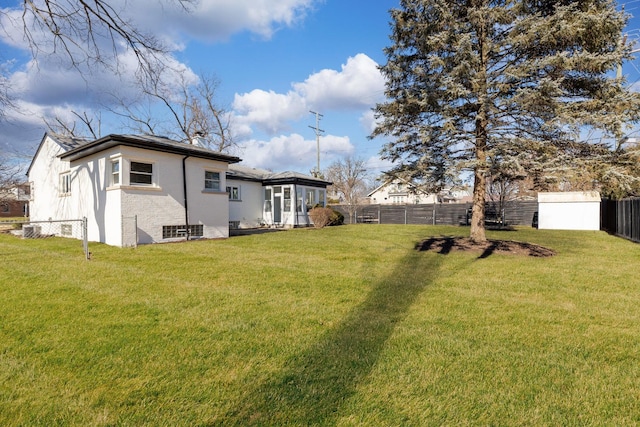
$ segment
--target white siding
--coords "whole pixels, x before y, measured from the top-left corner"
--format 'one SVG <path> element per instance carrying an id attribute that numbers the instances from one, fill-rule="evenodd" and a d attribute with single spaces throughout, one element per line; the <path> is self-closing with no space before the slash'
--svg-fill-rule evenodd
<path id="1" fill-rule="evenodd" d="M 75 210 L 74 201 L 71 196 L 77 191 L 77 182 L 72 173 L 72 190 L 70 195 L 61 195 L 60 188 L 60 177 L 62 173 L 71 172 L 69 163 L 60 160 L 57 156 L 65 151 L 57 142 L 47 136 L 39 148 L 30 168 L 28 178 L 32 185 L 32 192 L 29 210 L 31 220 L 36 221 L 67 219 L 79 219 Z"/>
<path id="2" fill-rule="evenodd" d="M 148 150 L 120 146 L 74 161 L 72 165 L 58 157 L 65 150 L 48 136 L 41 146 L 31 166 L 29 177 L 34 189 L 34 197 L 30 205 L 32 220 L 65 219 L 76 219 L 87 217 L 88 239 L 116 246 L 131 244 L 133 236 L 137 231 L 138 243 L 163 242 L 163 226 L 186 226 L 183 179 L 183 156 Z M 228 238 L 229 205 L 225 185 L 225 175 L 228 165 L 224 162 L 192 158 L 185 160 L 188 192 L 189 225 L 203 225 L 204 238 Z M 153 164 L 153 184 L 148 186 L 130 185 L 130 166 L 133 161 Z M 221 191 L 213 192 L 204 190 L 204 170 L 221 172 Z M 60 174 L 71 172 L 71 193 L 60 195 Z M 120 183 L 112 186 L 111 163 L 115 159 L 120 159 Z M 137 216 L 137 230 L 131 228 Z M 128 233 L 123 240 L 124 229 Z"/>
<path id="3" fill-rule="evenodd" d="M 261 183 L 257 182 L 227 179 L 227 186 L 234 186 L 240 188 L 240 201 L 234 200 L 229 200 L 229 222 L 236 221 L 239 223 L 239 228 L 255 228 L 260 226 L 263 222 L 263 210 L 264 188 Z"/>

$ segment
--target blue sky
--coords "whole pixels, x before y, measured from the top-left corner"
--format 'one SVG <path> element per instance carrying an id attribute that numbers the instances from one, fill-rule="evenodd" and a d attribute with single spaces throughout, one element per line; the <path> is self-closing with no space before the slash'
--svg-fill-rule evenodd
<path id="1" fill-rule="evenodd" d="M 194 75 L 214 73 L 220 81 L 219 100 L 232 114 L 240 149 L 237 153 L 247 165 L 280 171 L 291 170 L 307 173 L 316 165 L 316 146 L 314 130 L 315 118 L 309 111 L 317 111 L 323 114 L 320 126 L 325 132 L 321 140 L 321 169 L 326 168 L 331 162 L 349 155 L 367 160 L 371 174 L 378 174 L 388 166 L 377 157 L 383 141 L 367 139 L 373 125 L 371 108 L 383 99 L 384 83 L 376 67 L 385 61 L 383 50 L 389 43 L 389 9 L 399 6 L 399 0 L 200 0 L 188 15 L 177 9 L 174 0 L 113 0 L 109 3 L 129 16 L 137 26 L 176 46 L 170 60 Z M 111 92 L 132 87 L 125 72 L 121 79 L 109 73 L 86 74 L 84 79 L 57 58 L 40 55 L 37 64 L 32 60 L 18 31 L 7 19 L 14 7 L 20 12 L 20 0 L 0 0 L 2 32 L 0 30 L 0 65 L 20 106 L 20 113 L 11 112 L 7 121 L 0 123 L 0 150 L 32 154 L 45 130 L 42 118 L 56 115 L 72 119 L 71 111 L 102 112 L 102 134 L 128 132 L 103 109 Z M 625 64 L 623 71 L 631 84 L 640 85 L 640 60 Z M 631 39 L 640 38 L 640 19 L 631 19 L 628 30 Z M 627 12 L 640 15 L 640 0 L 624 1 Z M 131 59 L 124 56 L 120 59 L 125 64 Z"/>

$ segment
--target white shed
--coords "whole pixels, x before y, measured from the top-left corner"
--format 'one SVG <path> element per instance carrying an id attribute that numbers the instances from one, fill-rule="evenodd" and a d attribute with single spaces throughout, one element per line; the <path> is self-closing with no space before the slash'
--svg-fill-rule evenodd
<path id="1" fill-rule="evenodd" d="M 596 191 L 590 192 L 547 192 L 538 194 L 538 229 L 575 230 L 600 230 L 600 205 L 601 199 L 600 194 Z"/>

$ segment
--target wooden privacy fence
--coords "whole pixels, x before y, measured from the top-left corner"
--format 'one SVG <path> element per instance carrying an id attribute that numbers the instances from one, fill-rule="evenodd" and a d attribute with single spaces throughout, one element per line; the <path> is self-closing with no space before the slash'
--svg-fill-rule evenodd
<path id="1" fill-rule="evenodd" d="M 345 216 L 345 223 L 415 224 L 450 225 L 469 225 L 471 203 L 452 203 L 450 204 L 409 204 L 387 205 L 363 205 L 358 207 L 354 218 L 350 218 L 347 205 L 335 205 L 331 206 Z M 507 203 L 502 210 L 496 208 L 495 204 L 487 203 L 485 211 L 487 224 L 494 223 L 498 225 L 532 225 L 533 219 L 538 207 L 537 201 L 513 201 Z"/>
<path id="2" fill-rule="evenodd" d="M 640 198 L 628 198 L 630 199 L 614 200 L 603 199 L 601 203 L 601 229 L 617 236 L 622 237 L 640 243 Z"/>

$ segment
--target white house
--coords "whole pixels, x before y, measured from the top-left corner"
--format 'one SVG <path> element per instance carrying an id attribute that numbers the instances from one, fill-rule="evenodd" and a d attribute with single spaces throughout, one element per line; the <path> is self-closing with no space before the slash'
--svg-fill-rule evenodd
<path id="1" fill-rule="evenodd" d="M 312 223 L 308 215 L 309 210 L 317 205 L 326 206 L 326 187 L 332 183 L 296 172 L 286 172 L 274 173 L 266 170 L 237 165 L 230 165 L 227 175 L 227 191 L 229 195 L 229 219 L 231 228 L 252 228 L 265 225 L 269 226 L 290 228 L 311 225 Z"/>
<path id="2" fill-rule="evenodd" d="M 88 239 L 116 246 L 126 246 L 137 243 L 166 242 L 186 237 L 224 238 L 229 236 L 229 200 L 227 192 L 226 174 L 229 164 L 239 162 L 240 158 L 155 136 L 111 135 L 92 141 L 49 134 L 45 134 L 27 173 L 31 187 L 30 216 L 31 221 L 87 218 Z"/>
<path id="3" fill-rule="evenodd" d="M 398 179 L 386 181 L 367 195 L 370 203 L 375 204 L 426 204 L 437 203 L 438 199 L 437 194 L 428 194 L 420 190 L 409 182 Z"/>
<path id="4" fill-rule="evenodd" d="M 442 190 L 439 194 L 425 192 L 412 183 L 401 179 L 395 179 L 386 181 L 366 196 L 371 204 L 423 204 L 446 203 L 458 203 L 469 202 L 473 199 L 468 189 L 463 188 Z"/>

